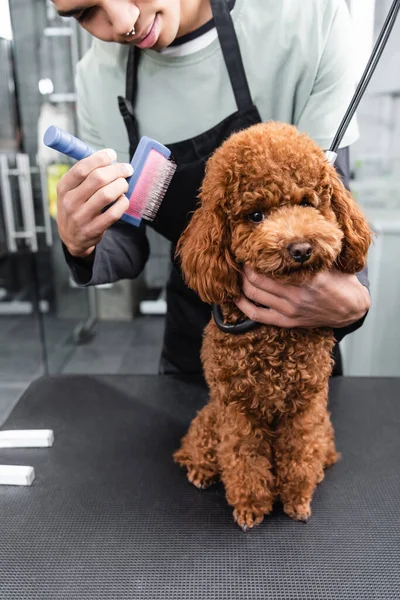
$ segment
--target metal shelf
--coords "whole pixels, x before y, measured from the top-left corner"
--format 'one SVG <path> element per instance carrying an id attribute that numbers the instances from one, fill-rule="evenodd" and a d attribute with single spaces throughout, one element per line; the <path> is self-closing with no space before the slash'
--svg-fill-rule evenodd
<path id="1" fill-rule="evenodd" d="M 76 94 L 74 93 L 54 93 L 49 96 L 49 98 L 50 102 L 55 103 L 72 103 L 76 102 Z"/>
<path id="2" fill-rule="evenodd" d="M 46 27 L 43 32 L 45 37 L 72 37 L 74 31 L 70 28 L 64 27 Z"/>

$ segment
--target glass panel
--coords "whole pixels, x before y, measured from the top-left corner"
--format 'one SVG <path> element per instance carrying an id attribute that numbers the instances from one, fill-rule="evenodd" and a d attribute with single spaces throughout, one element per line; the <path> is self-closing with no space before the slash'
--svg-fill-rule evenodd
<path id="1" fill-rule="evenodd" d="M 46 161 L 42 153 L 43 128 L 54 123 L 65 127 L 65 116 L 74 114 L 74 104 L 49 98 L 52 84 L 48 68 L 44 69 L 37 48 L 44 49 L 48 60 L 57 59 L 55 48 L 44 48 L 43 41 L 49 39 L 44 33 L 48 8 L 45 3 L 27 3 L 16 0 L 10 6 L 13 31 L 8 30 L 7 40 L 0 38 L 0 104 L 2 108 L 0 127 L 1 180 L 0 199 L 0 333 L 2 342 L 0 356 L 0 380 L 9 385 L 21 382 L 26 383 L 44 372 L 56 373 L 62 370 L 93 321 L 90 300 L 90 292 L 86 289 L 77 289 L 71 282 L 56 227 L 56 187 L 58 179 L 70 166 L 55 153 Z M 60 57 L 52 65 L 58 76 L 58 81 L 73 87 L 72 64 Z M 10 21 L 2 18 L 8 3 L 0 0 L 0 20 L 2 24 Z M 71 45 L 71 38 L 61 37 L 67 52 Z M 71 127 L 74 132 L 75 122 L 71 116 Z M 54 53 L 49 58 L 49 49 Z"/>
<path id="2" fill-rule="evenodd" d="M 37 34 L 40 50 L 37 65 L 39 94 L 37 94 L 39 117 L 37 130 L 38 146 L 37 160 L 40 169 L 41 189 L 44 200 L 44 215 L 48 215 L 47 227 L 51 230 L 52 243 L 48 250 L 48 262 L 40 267 L 40 283 L 49 305 L 49 310 L 45 318 L 48 366 L 51 373 L 60 372 L 67 369 L 75 353 L 77 345 L 86 340 L 88 332 L 95 318 L 94 304 L 91 300 L 94 290 L 78 288 L 72 280 L 63 252 L 57 229 L 57 183 L 75 161 L 43 146 L 43 135 L 49 125 L 56 125 L 77 135 L 76 113 L 74 87 L 74 76 L 75 66 L 80 57 L 79 46 L 73 20 L 59 18 L 52 3 L 42 3 L 39 13 Z"/>
<path id="3" fill-rule="evenodd" d="M 15 229 L 19 232 L 22 218 L 20 207 L 16 210 L 16 199 L 19 195 L 17 177 L 2 171 L 16 168 L 15 155 L 19 148 L 17 120 L 18 113 L 14 90 L 14 76 L 11 58 L 11 33 L 6 2 L 2 0 L 0 6 L 0 104 L 1 108 L 0 129 L 0 152 L 3 169 L 0 169 L 0 397 L 0 424 L 3 422 L 29 382 L 44 373 L 44 346 L 40 331 L 37 307 L 39 302 L 38 289 L 34 282 L 33 255 L 22 248 L 20 239 L 18 244 L 11 232 Z"/>
<path id="4" fill-rule="evenodd" d="M 357 376 L 400 376 L 400 310 L 400 268 L 398 258 L 400 248 L 400 73 L 398 68 L 400 47 L 400 19 L 399 17 L 367 91 L 359 107 L 357 117 L 360 130 L 360 139 L 351 147 L 351 157 L 353 178 L 351 184 L 352 193 L 368 218 L 376 237 L 369 254 L 368 264 L 372 305 L 363 327 L 342 342 L 342 348 L 346 375 Z M 375 4 L 374 23 L 374 42 L 380 32 L 392 2 L 388 0 L 360 2 L 352 2 L 355 9 L 353 16 L 358 21 L 359 31 L 361 35 L 363 22 L 370 22 L 371 4 Z M 371 26 L 363 34 L 368 37 Z"/>

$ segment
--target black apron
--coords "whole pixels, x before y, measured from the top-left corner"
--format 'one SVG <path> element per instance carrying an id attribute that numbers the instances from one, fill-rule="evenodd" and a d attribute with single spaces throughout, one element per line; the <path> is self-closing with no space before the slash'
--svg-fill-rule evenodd
<path id="1" fill-rule="evenodd" d="M 166 290 L 167 302 L 167 312 L 164 339 L 160 367 L 161 373 L 177 373 L 202 374 L 200 353 L 203 331 L 211 316 L 211 306 L 202 302 L 198 296 L 185 285 L 178 265 L 174 258 L 176 243 L 189 221 L 190 216 L 198 204 L 198 194 L 205 172 L 205 164 L 213 152 L 233 133 L 261 122 L 259 111 L 252 101 L 239 46 L 227 0 L 211 0 L 211 4 L 214 20 L 237 106 L 236 112 L 208 131 L 193 138 L 171 144 L 165 144 L 170 150 L 177 165 L 177 169 L 154 222 L 147 224 L 171 242 L 171 256 L 172 266 Z M 119 107 L 127 129 L 130 147 L 131 159 L 141 138 L 134 113 L 137 91 L 137 79 L 140 50 L 132 45 L 129 54 L 126 79 L 126 98 L 119 97 Z"/>

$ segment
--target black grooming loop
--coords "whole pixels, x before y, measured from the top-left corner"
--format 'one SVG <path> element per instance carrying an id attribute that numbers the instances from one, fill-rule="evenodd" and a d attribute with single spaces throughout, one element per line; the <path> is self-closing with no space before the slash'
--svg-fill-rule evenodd
<path id="1" fill-rule="evenodd" d="M 245 319 L 242 321 L 233 324 L 225 323 L 223 317 L 222 311 L 220 306 L 216 304 L 213 304 L 213 315 L 215 322 L 220 330 L 225 333 L 229 333 L 237 335 L 251 331 L 259 327 L 260 323 L 256 321 L 249 319 Z"/>
<path id="2" fill-rule="evenodd" d="M 329 151 L 326 154 L 328 159 L 333 165 L 336 160 L 337 156 L 337 151 L 351 121 L 365 92 L 375 70 L 379 62 L 396 21 L 400 8 L 400 0 L 394 0 L 384 24 L 375 45 L 372 53 L 349 106 L 335 136 Z M 251 331 L 259 327 L 262 324 L 247 318 L 235 324 L 228 324 L 224 322 L 221 308 L 215 304 L 213 306 L 213 316 L 216 324 L 221 331 L 225 333 L 229 333 L 237 335 Z"/>

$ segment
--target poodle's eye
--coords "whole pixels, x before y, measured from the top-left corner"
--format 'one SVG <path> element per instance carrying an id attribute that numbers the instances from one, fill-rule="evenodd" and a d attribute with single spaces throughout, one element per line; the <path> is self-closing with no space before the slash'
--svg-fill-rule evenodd
<path id="1" fill-rule="evenodd" d="M 303 198 L 299 204 L 299 206 L 306 207 L 313 207 L 313 205 L 311 201 L 308 197 L 303 197 Z"/>
<path id="2" fill-rule="evenodd" d="M 246 216 L 248 220 L 254 223 L 259 223 L 263 221 L 265 217 L 264 213 L 259 211 L 251 213 L 250 214 Z"/>

